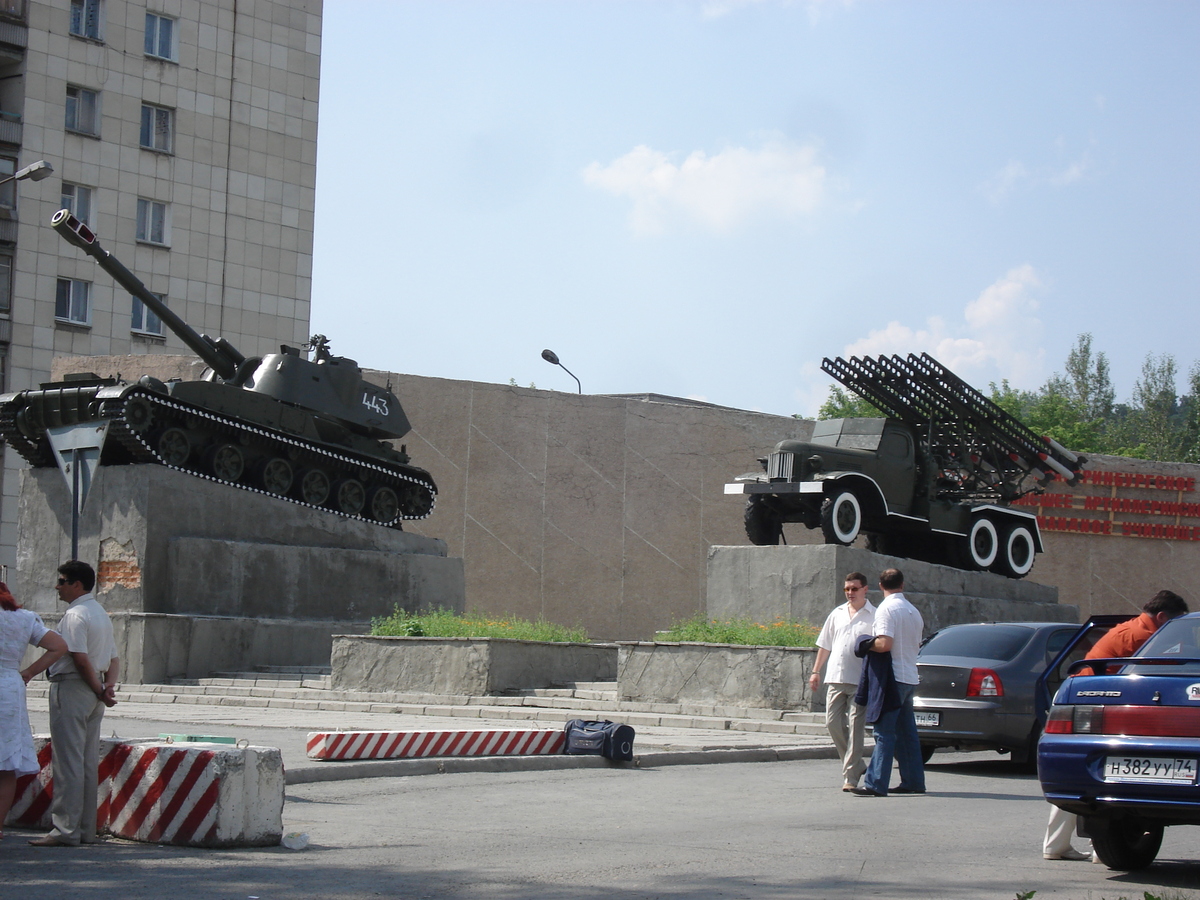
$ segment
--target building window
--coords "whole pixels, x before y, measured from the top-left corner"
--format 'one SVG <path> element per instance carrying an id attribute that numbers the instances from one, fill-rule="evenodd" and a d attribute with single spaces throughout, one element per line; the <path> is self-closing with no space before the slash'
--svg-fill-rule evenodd
<path id="1" fill-rule="evenodd" d="M 139 198 L 137 210 L 137 226 L 136 239 L 140 242 L 145 242 L 162 245 L 167 245 L 169 235 L 168 204 L 150 200 Z"/>
<path id="2" fill-rule="evenodd" d="M 143 103 L 141 110 L 141 120 L 140 143 L 143 148 L 169 153 L 172 152 L 173 110 Z"/>
<path id="3" fill-rule="evenodd" d="M 158 315 L 135 296 L 132 300 L 131 329 L 136 332 L 161 336 L 163 332 L 162 322 Z M 154 296 L 166 306 L 166 295 L 155 293 Z"/>
<path id="4" fill-rule="evenodd" d="M 174 40 L 175 32 L 175 20 L 167 17 L 147 12 L 145 18 L 145 28 L 144 51 L 145 55 L 172 61 L 176 60 L 176 52 Z"/>
<path id="5" fill-rule="evenodd" d="M 11 209 L 15 208 L 16 202 L 16 183 L 13 179 L 0 185 L 0 207 Z M 16 158 L 0 157 L 0 178 L 11 176 L 16 172 Z"/>
<path id="6" fill-rule="evenodd" d="M 80 87 L 68 86 L 66 92 L 66 109 L 65 126 L 67 130 L 95 136 L 99 134 L 99 93 Z"/>
<path id="7" fill-rule="evenodd" d="M 78 219 L 85 224 L 91 225 L 90 217 L 92 202 L 92 189 L 90 188 L 63 182 L 61 194 L 61 208 L 67 209 Z"/>
<path id="8" fill-rule="evenodd" d="M 80 325 L 90 325 L 90 282 L 71 279 L 57 279 L 55 318 L 60 321 Z"/>
<path id="9" fill-rule="evenodd" d="M 0 254 L 0 314 L 9 314 L 11 310 L 13 263 L 12 255 Z"/>
<path id="10" fill-rule="evenodd" d="M 102 40 L 101 28 L 102 14 L 102 0 L 71 0 L 70 13 L 70 34 L 95 40 Z"/>

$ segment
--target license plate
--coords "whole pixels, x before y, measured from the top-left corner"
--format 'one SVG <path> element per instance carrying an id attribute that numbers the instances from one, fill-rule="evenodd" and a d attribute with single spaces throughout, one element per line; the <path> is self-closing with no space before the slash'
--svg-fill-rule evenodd
<path id="1" fill-rule="evenodd" d="M 1193 759 L 1108 756 L 1105 763 L 1104 775 L 1107 782 L 1161 783 L 1197 783 L 1197 760 Z"/>
<path id="2" fill-rule="evenodd" d="M 915 714 L 916 725 L 920 727 L 940 727 L 940 712 L 930 712 L 916 711 Z"/>

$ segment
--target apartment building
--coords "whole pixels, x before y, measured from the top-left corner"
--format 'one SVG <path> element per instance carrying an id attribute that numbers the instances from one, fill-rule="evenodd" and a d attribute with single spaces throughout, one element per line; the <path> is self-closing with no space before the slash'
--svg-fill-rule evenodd
<path id="1" fill-rule="evenodd" d="M 40 159 L 54 167 L 52 176 L 0 184 L 0 374 L 5 392 L 31 388 L 48 379 L 52 357 L 188 352 L 148 308 L 118 287 L 85 255 L 67 244 L 47 225 L 55 210 L 67 207 L 90 226 L 104 245 L 198 331 L 226 338 L 248 356 L 277 350 L 279 343 L 302 344 L 308 339 L 322 0 L 0 0 L 0 179 Z M 3 449 L 3 491 L 0 497 L 0 564 L 14 566 L 21 459 L 14 450 Z"/>

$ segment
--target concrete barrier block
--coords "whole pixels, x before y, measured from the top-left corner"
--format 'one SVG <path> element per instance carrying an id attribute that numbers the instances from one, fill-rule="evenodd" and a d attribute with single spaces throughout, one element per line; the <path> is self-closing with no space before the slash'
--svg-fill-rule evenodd
<path id="1" fill-rule="evenodd" d="M 278 844 L 282 835 L 284 776 L 281 752 L 276 748 L 207 743 L 170 743 L 109 738 L 101 741 L 98 777 L 97 831 L 133 840 L 201 847 L 266 846 Z M 51 742 L 45 735 L 34 737 L 41 772 L 18 779 L 15 801 L 5 823 L 28 828 L 51 828 L 50 808 L 53 791 Z"/>
<path id="2" fill-rule="evenodd" d="M 482 731 L 319 732 L 309 733 L 307 741 L 308 758 L 326 760 L 399 759 L 404 758 L 477 756 L 520 756 L 558 754 L 563 751 L 565 736 L 561 730 L 507 729 Z"/>

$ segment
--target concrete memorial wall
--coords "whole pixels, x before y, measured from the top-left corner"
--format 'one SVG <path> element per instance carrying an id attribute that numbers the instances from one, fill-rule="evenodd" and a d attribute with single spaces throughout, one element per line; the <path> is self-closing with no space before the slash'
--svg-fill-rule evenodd
<path id="1" fill-rule="evenodd" d="M 675 620 L 706 611 L 708 548 L 747 543 L 742 526 L 743 498 L 723 495 L 722 484 L 751 469 L 781 438 L 808 438 L 812 422 L 655 396 L 621 397 L 578 394 L 370 371 L 367 378 L 392 385 L 415 428 L 404 440 L 415 464 L 429 470 L 440 488 L 437 506 L 430 518 L 405 526 L 408 532 L 445 540 L 449 557 L 463 558 L 466 608 L 585 626 L 595 640 L 646 640 Z M 1200 497 L 1194 488 L 1200 467 L 1099 456 L 1088 465 L 1098 475 L 1075 489 L 1057 484 L 1027 506 L 1039 513 L 1046 547 L 1027 580 L 1057 588 L 1059 603 L 1077 607 L 1080 615 L 1134 611 L 1159 588 L 1174 589 L 1200 610 Z M 53 375 L 80 370 L 131 377 L 147 370 L 159 377 L 196 377 L 199 369 L 186 357 L 136 358 L 56 359 Z M 791 524 L 784 530 L 791 545 L 822 543 L 819 532 Z M 834 591 L 829 608 L 842 600 Z"/>

